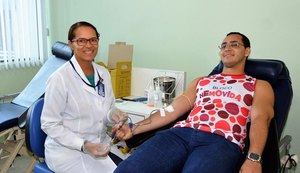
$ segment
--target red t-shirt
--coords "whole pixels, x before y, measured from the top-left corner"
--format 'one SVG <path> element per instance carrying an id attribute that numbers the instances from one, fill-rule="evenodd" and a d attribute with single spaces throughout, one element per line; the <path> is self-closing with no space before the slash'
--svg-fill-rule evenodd
<path id="1" fill-rule="evenodd" d="M 247 134 L 246 124 L 251 120 L 249 114 L 252 104 L 256 79 L 250 76 L 244 74 L 240 75 L 228 75 L 223 73 L 201 78 L 197 84 L 197 97 L 194 106 L 186 120 L 178 122 L 174 126 L 175 128 L 180 127 L 188 127 L 197 129 L 208 132 L 214 133 L 222 136 L 238 145 L 243 149 L 245 145 L 245 141 L 244 140 Z"/>

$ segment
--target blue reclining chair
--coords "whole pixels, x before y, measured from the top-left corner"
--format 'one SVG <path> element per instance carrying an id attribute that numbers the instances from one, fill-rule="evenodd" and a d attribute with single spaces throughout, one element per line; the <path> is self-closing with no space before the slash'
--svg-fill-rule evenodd
<path id="1" fill-rule="evenodd" d="M 290 144 L 291 140 L 292 140 L 291 136 L 287 135 L 282 138 L 281 137 L 284 127 L 286 123 L 293 96 L 293 92 L 292 87 L 291 80 L 288 69 L 284 63 L 280 60 L 262 59 L 248 59 L 247 61 L 245 70 L 246 74 L 250 75 L 256 78 L 265 80 L 269 82 L 272 86 L 275 96 L 275 104 L 274 106 L 275 116 L 272 120 L 270 125 L 268 137 L 264 151 L 262 156 L 263 160 L 263 165 L 262 165 L 264 173 L 279 173 L 283 169 L 280 162 L 280 156 L 289 154 Z M 153 131 L 148 132 L 137 135 L 130 139 L 125 142 L 130 149 L 136 147 L 154 135 L 157 130 L 153 130 Z M 223 66 L 221 61 L 212 71 L 210 75 L 222 72 Z M 246 154 L 249 148 L 249 139 L 247 138 L 246 146 L 243 152 Z M 173 126 L 174 122 L 168 125 L 163 127 L 158 130 L 169 128 Z M 181 117 L 176 121 L 185 119 L 189 112 L 187 114 Z M 252 124 L 248 124 L 248 128 Z"/>
<path id="2" fill-rule="evenodd" d="M 263 162 L 263 173 L 279 173 L 282 169 L 280 161 L 280 154 L 288 154 L 291 140 L 292 140 L 292 137 L 288 135 L 284 136 L 281 140 L 282 133 L 287 120 L 290 108 L 292 102 L 293 94 L 292 84 L 288 69 L 284 63 L 280 60 L 262 59 L 249 59 L 246 64 L 246 68 L 245 70 L 246 74 L 250 75 L 256 78 L 268 81 L 271 85 L 274 91 L 275 99 L 274 107 L 274 111 L 275 115 L 270 124 L 268 136 L 265 148 L 262 156 Z M 213 74 L 220 73 L 223 68 L 223 64 L 221 63 L 210 73 Z M 245 155 L 249 148 L 249 141 L 247 141 L 246 147 L 244 150 Z M 287 153 L 280 153 L 285 152 Z"/>
<path id="3" fill-rule="evenodd" d="M 27 149 L 33 153 L 37 158 L 39 161 L 34 167 L 33 172 L 36 173 L 52 173 L 52 172 L 48 167 L 44 160 L 43 160 L 45 156 L 44 153 L 44 143 L 47 135 L 42 131 L 40 119 L 44 103 L 44 98 L 41 98 L 38 100 L 29 108 L 26 119 L 25 132 L 25 138 Z"/>
<path id="4" fill-rule="evenodd" d="M 22 148 L 25 148 L 23 144 L 25 140 L 24 129 L 26 118 L 27 112 L 30 106 L 38 99 L 43 96 L 46 86 L 46 82 L 48 78 L 52 73 L 66 62 L 72 57 L 73 53 L 69 46 L 67 44 L 60 42 L 55 42 L 52 47 L 52 52 L 53 56 L 50 56 L 37 73 L 29 83 L 24 89 L 12 102 L 0 104 L 0 137 L 6 137 L 5 141 L 0 143 L 0 156 L 3 152 L 6 158 L 4 163 L 0 168 L 0 173 L 6 173 L 13 162 L 18 153 L 21 154 L 26 154 Z M 26 172 L 30 172 L 30 167 Z"/>

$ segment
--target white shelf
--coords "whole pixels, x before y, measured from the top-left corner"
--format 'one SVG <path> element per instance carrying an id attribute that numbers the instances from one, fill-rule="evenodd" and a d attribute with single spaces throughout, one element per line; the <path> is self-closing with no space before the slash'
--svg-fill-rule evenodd
<path id="1" fill-rule="evenodd" d="M 121 102 L 117 102 L 116 105 L 117 108 L 125 112 L 129 115 L 132 120 L 133 123 L 137 123 L 137 122 L 142 120 L 150 116 L 150 115 L 153 111 L 157 109 L 158 108 L 152 107 L 150 107 L 145 104 L 147 103 L 137 102 L 128 101 L 125 101 Z"/>

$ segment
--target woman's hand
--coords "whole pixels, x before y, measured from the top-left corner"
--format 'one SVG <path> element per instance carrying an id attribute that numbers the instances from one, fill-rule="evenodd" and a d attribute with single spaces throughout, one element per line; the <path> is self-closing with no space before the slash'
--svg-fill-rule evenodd
<path id="1" fill-rule="evenodd" d="M 117 124 L 119 124 L 121 122 L 123 123 L 127 121 L 128 117 L 128 114 L 115 107 L 112 107 L 110 111 L 109 115 L 113 121 Z"/>
<path id="2" fill-rule="evenodd" d="M 97 158 L 100 157 L 106 157 L 110 151 L 110 149 L 111 149 L 109 144 L 107 143 L 92 143 L 88 142 L 84 144 L 84 148 L 83 149 L 84 153 L 90 154 L 91 155 Z"/>

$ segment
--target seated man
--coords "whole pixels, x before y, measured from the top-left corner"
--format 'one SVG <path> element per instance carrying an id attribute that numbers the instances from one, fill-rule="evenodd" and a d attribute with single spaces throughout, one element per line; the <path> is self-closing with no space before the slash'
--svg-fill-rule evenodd
<path id="1" fill-rule="evenodd" d="M 175 120 L 186 112 L 191 110 L 187 119 L 176 123 L 173 128 L 158 133 L 140 146 L 134 151 L 132 155 L 122 162 L 118 166 L 114 173 L 163 173 L 187 172 L 192 173 L 196 172 L 201 173 L 228 173 L 237 172 L 248 173 L 253 172 L 257 173 L 262 172 L 261 161 L 261 157 L 267 138 L 269 124 L 274 115 L 273 104 L 274 106 L 274 94 L 271 86 L 268 82 L 246 75 L 244 69 L 245 63 L 251 51 L 249 39 L 243 34 L 236 32 L 230 32 L 225 38 L 220 47 L 220 54 L 224 67 L 222 73 L 210 76 L 201 77 L 191 82 L 186 91 L 173 102 L 169 107 L 165 108 L 165 116 L 160 116 L 159 111 L 148 118 L 130 127 L 125 125 L 117 131 L 117 137 L 122 140 L 126 140 L 137 134 L 161 127 Z M 246 124 L 251 120 L 251 125 L 249 135 L 250 145 L 246 160 L 242 160 L 242 150 L 245 146 L 245 139 L 247 135 L 247 131 Z"/>

